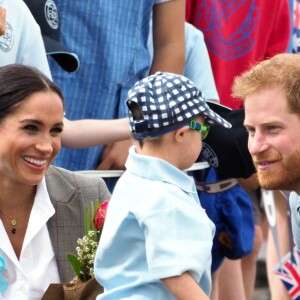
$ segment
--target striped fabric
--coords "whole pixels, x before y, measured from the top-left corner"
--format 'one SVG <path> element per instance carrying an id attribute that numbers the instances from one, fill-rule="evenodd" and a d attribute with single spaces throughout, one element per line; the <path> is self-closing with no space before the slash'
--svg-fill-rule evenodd
<path id="1" fill-rule="evenodd" d="M 125 101 L 128 91 L 135 82 L 147 76 L 150 63 L 150 59 L 147 47 L 147 42 L 151 13 L 156 0 L 117 0 L 75 1 L 56 0 L 61 26 L 60 38 L 62 43 L 78 55 L 81 64 L 79 70 L 73 73 L 66 72 L 50 58 L 50 66 L 54 81 L 60 86 L 65 97 L 66 103 L 66 117 L 70 119 L 94 118 L 103 119 L 125 117 Z M 95 147 L 87 149 L 63 149 L 53 164 L 72 170 L 79 170 L 94 169 L 98 163 L 102 147 Z"/>

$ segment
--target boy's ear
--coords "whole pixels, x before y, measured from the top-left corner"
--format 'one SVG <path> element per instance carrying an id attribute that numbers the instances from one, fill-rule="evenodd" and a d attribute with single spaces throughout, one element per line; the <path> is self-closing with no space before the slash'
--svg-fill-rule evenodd
<path id="1" fill-rule="evenodd" d="M 183 141 L 185 133 L 189 130 L 189 126 L 184 126 L 180 128 L 176 130 L 175 130 L 174 134 L 174 138 L 176 142 L 180 142 L 181 143 Z"/>

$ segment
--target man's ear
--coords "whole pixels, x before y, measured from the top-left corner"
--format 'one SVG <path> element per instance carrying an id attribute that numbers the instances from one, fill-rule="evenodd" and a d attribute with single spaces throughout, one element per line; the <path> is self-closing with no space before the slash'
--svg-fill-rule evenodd
<path id="1" fill-rule="evenodd" d="M 185 133 L 189 130 L 189 126 L 184 126 L 174 131 L 174 137 L 175 141 L 181 143 L 183 141 Z"/>

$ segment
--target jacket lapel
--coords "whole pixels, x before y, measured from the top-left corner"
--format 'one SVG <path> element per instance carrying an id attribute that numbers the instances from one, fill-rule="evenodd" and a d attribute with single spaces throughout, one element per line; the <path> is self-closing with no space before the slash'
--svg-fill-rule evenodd
<path id="1" fill-rule="evenodd" d="M 82 194 L 74 185 L 74 180 L 71 173 L 65 173 L 59 169 L 52 167 L 50 167 L 46 175 L 46 183 L 51 201 L 55 209 L 55 214 L 50 219 L 47 224 L 54 251 L 56 258 L 61 281 L 64 282 L 70 281 L 74 277 L 74 273 L 66 256 L 67 253 L 75 253 L 77 240 L 79 237 L 78 232 L 84 234 L 83 230 L 84 226 L 82 202 Z"/>

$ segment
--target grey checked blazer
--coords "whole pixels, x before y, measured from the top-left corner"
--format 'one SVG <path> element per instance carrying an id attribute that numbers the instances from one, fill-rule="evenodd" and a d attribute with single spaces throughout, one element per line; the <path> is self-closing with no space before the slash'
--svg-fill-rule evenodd
<path id="1" fill-rule="evenodd" d="M 49 195 L 56 212 L 50 219 L 47 224 L 49 232 L 56 258 L 61 282 L 68 282 L 74 278 L 75 274 L 72 269 L 70 264 L 66 257 L 67 252 L 77 255 L 76 249 L 77 243 L 77 239 L 83 237 L 84 233 L 84 204 L 90 205 L 91 201 L 99 200 L 102 201 L 110 199 L 110 194 L 103 179 L 99 177 L 90 176 L 78 174 L 58 167 L 51 166 L 46 174 L 46 183 Z"/>

